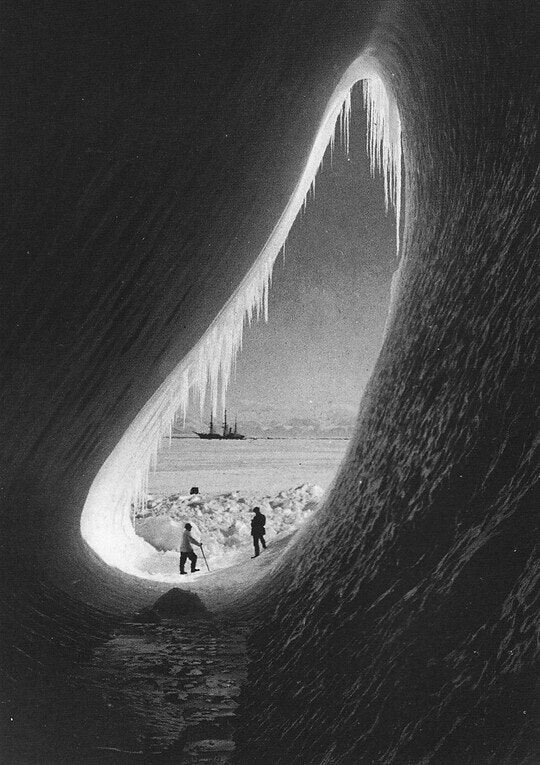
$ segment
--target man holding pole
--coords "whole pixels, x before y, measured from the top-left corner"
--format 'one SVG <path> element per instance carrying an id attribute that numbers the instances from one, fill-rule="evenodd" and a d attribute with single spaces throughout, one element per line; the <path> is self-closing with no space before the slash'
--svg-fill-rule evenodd
<path id="1" fill-rule="evenodd" d="M 180 551 L 180 574 L 186 575 L 185 566 L 188 557 L 191 563 L 191 574 L 200 570 L 196 568 L 197 556 L 193 549 L 193 544 L 201 548 L 202 552 L 202 542 L 198 541 L 191 536 L 192 525 L 186 522 L 182 536 Z"/>

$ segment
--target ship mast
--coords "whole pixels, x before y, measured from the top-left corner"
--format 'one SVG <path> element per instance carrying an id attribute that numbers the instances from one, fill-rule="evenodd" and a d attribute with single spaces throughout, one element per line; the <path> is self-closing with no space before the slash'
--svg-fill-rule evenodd
<path id="1" fill-rule="evenodd" d="M 227 411 L 225 408 L 224 413 L 224 419 L 223 432 L 223 436 L 226 436 L 227 434 Z"/>
<path id="2" fill-rule="evenodd" d="M 212 434 L 214 433 L 213 426 L 213 412 L 211 412 L 210 417 L 210 424 L 209 433 Z"/>

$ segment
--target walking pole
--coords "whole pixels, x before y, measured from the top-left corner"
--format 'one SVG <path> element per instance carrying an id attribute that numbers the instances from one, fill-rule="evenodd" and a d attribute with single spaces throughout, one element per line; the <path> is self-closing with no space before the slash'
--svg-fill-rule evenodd
<path id="1" fill-rule="evenodd" d="M 208 570 L 209 573 L 210 571 L 205 554 L 203 548 L 202 543 L 200 548 L 203 558 L 205 561 L 206 566 Z"/>

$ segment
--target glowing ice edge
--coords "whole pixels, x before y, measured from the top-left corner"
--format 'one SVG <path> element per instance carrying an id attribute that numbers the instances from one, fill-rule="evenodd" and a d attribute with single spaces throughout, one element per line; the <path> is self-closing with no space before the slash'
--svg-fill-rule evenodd
<path id="1" fill-rule="evenodd" d="M 340 133 L 348 153 L 352 87 L 362 79 L 364 102 L 367 113 L 367 148 L 372 176 L 377 171 L 383 175 L 386 212 L 391 204 L 396 213 L 396 237 L 398 254 L 402 184 L 402 158 L 401 123 L 394 95 L 386 88 L 375 59 L 369 51 L 356 59 L 346 71 L 330 98 L 305 167 L 285 209 L 254 264 L 201 339 L 181 361 L 138 414 L 101 468 L 92 485 L 81 516 L 81 536 L 105 563 L 126 573 L 145 579 L 161 579 L 144 571 L 144 559 L 157 551 L 135 533 L 131 521 L 131 504 L 146 499 L 149 469 L 156 461 L 159 444 L 164 434 L 171 433 L 173 422 L 179 413 L 185 418 L 190 392 L 197 394 L 202 408 L 208 387 L 214 411 L 220 398 L 223 406 L 232 368 L 242 343 L 244 320 L 250 324 L 253 318 L 268 317 L 268 296 L 274 263 L 301 208 L 306 205 L 310 190 L 315 193 L 315 178 L 329 144 L 333 153 L 336 131 Z M 394 302 L 398 272 L 395 273 L 390 303 Z"/>

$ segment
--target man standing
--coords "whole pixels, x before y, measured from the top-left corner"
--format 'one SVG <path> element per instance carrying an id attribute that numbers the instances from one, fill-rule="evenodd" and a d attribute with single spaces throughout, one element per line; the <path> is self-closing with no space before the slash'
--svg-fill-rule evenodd
<path id="1" fill-rule="evenodd" d="M 253 539 L 255 554 L 252 558 L 258 557 L 260 553 L 259 543 L 262 544 L 263 549 L 266 549 L 265 538 L 264 540 L 265 530 L 265 524 L 266 518 L 264 514 L 262 514 L 259 507 L 254 507 L 252 510 L 255 514 L 251 522 L 251 534 Z"/>
<path id="2" fill-rule="evenodd" d="M 191 574 L 200 570 L 196 568 L 197 557 L 192 546 L 194 544 L 202 549 L 202 543 L 193 538 L 190 533 L 192 528 L 191 524 L 187 523 L 185 525 L 180 548 L 180 574 L 186 575 L 185 566 L 186 561 L 189 557 L 191 564 Z"/>

